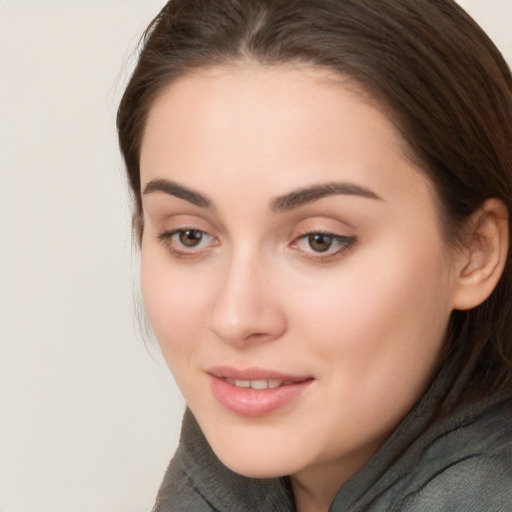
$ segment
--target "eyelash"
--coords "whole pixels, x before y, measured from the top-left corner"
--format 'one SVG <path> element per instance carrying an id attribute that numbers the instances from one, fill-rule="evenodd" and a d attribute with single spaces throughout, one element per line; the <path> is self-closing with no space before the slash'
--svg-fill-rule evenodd
<path id="1" fill-rule="evenodd" d="M 332 260 L 353 248 L 356 242 L 356 238 L 352 236 L 339 235 L 328 231 L 309 231 L 295 239 L 291 246 L 295 250 L 300 241 L 306 241 L 308 244 L 311 250 L 302 250 L 305 258 L 320 262 L 328 260 Z M 324 251 L 316 251 L 312 249 L 311 244 L 312 237 L 318 237 L 318 236 L 330 238 L 330 246 Z M 335 250 L 331 249 L 331 244 L 337 243 L 339 247 Z"/>
<path id="2" fill-rule="evenodd" d="M 294 250 L 303 252 L 303 257 L 311 260 L 319 262 L 331 260 L 352 249 L 356 242 L 356 237 L 340 235 L 326 231 L 309 231 L 296 238 L 290 246 Z M 184 234 L 188 232 L 195 233 L 201 237 L 201 244 L 203 238 L 207 237 L 214 241 L 214 238 L 206 232 L 195 228 L 182 228 L 171 231 L 162 233 L 158 235 L 158 239 L 164 246 L 168 250 L 176 257 L 180 259 L 185 259 L 198 258 L 211 251 L 212 247 L 202 250 L 197 250 L 197 246 L 191 247 L 189 251 L 184 245 L 179 242 L 180 248 L 173 247 L 173 240 L 177 235 Z M 311 246 L 312 237 L 329 237 L 329 246 L 323 251 L 315 251 Z M 298 248 L 300 242 L 309 240 L 310 251 Z M 336 242 L 339 246 L 334 252 L 330 246 Z"/>
<path id="3" fill-rule="evenodd" d="M 180 259 L 196 258 L 205 253 L 205 250 L 201 251 L 197 251 L 195 247 L 192 247 L 191 250 L 187 250 L 185 246 L 181 245 L 182 249 L 177 248 L 172 245 L 174 236 L 189 232 L 193 232 L 200 235 L 202 237 L 210 237 L 213 241 L 213 237 L 204 231 L 193 228 L 182 228 L 171 231 L 162 233 L 158 235 L 158 239 L 164 246 L 168 250 L 176 257 Z M 206 251 L 210 252 L 208 248 Z"/>

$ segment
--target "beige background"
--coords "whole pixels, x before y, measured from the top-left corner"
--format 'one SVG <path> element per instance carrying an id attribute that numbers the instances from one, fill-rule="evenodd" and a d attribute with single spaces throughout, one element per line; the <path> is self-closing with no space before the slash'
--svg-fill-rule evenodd
<path id="1" fill-rule="evenodd" d="M 0 349 L 0 512 L 149 512 L 162 475 L 176 445 L 183 403 L 156 350 L 147 351 L 135 325 L 133 295 L 137 295 L 137 255 L 131 248 L 127 194 L 114 131 L 115 110 L 139 35 L 165 1 L 161 0 L 0 0 Z M 461 0 L 512 62 L 512 0 Z"/>

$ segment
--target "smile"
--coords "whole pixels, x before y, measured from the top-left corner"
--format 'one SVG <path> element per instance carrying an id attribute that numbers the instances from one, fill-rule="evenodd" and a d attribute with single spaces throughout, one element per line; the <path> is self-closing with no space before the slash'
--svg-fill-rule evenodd
<path id="1" fill-rule="evenodd" d="M 256 390 L 272 389 L 277 388 L 284 385 L 290 385 L 294 383 L 291 381 L 286 381 L 271 379 L 267 380 L 263 379 L 255 380 L 239 380 L 231 378 L 226 378 L 225 380 L 226 382 L 239 388 L 250 388 Z"/>
<path id="2" fill-rule="evenodd" d="M 209 371 L 210 387 L 213 396 L 222 407 L 237 415 L 248 417 L 262 417 L 286 406 L 291 407 L 306 391 L 311 386 L 315 379 L 308 376 L 293 376 L 267 370 L 255 369 L 241 370 L 223 367 L 214 369 Z"/>

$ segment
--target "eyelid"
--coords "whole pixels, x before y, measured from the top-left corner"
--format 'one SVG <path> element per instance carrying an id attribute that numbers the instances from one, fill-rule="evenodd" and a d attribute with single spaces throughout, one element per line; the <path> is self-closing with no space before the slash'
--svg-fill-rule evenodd
<path id="1" fill-rule="evenodd" d="M 202 229 L 195 227 L 182 226 L 171 230 L 167 230 L 157 234 L 157 238 L 168 251 L 175 257 L 182 259 L 199 259 L 209 253 L 219 243 L 213 235 Z M 179 245 L 179 242 L 173 245 L 173 239 L 179 234 L 187 231 L 194 231 L 200 233 L 203 237 L 208 237 L 210 241 L 207 243 L 207 247 L 187 247 L 183 245 Z"/>
<path id="2" fill-rule="evenodd" d="M 357 241 L 356 235 L 343 235 L 331 230 L 321 229 L 309 229 L 307 230 L 302 230 L 294 237 L 290 247 L 294 250 L 301 253 L 304 258 L 318 262 L 333 260 L 341 256 L 352 249 Z M 338 244 L 338 247 L 333 249 L 329 248 L 325 252 L 319 251 L 303 249 L 299 247 L 299 242 L 307 243 L 307 239 L 314 235 L 322 235 L 330 237 Z"/>

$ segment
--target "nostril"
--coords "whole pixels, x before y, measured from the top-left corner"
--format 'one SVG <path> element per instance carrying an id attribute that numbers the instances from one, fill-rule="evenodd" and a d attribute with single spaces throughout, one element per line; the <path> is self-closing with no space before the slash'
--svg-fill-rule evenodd
<path id="1" fill-rule="evenodd" d="M 220 315 L 214 316 L 211 321 L 210 328 L 215 335 L 224 342 L 237 344 L 264 343 L 280 337 L 285 329 L 285 323 L 280 312 L 276 311 L 261 312 L 255 315 L 236 322 L 223 321 Z"/>
<path id="2" fill-rule="evenodd" d="M 272 334 L 266 333 L 253 333 L 248 335 L 245 339 L 247 341 L 265 341 L 265 340 L 270 338 Z"/>

